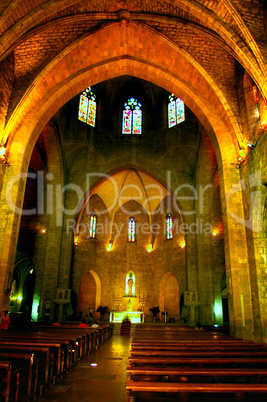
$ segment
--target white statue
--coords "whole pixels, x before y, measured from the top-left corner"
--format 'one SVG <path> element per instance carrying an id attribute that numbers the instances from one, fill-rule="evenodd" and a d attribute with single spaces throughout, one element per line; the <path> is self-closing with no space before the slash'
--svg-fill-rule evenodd
<path id="1" fill-rule="evenodd" d="M 133 296 L 132 292 L 133 284 L 132 273 L 130 273 L 129 276 L 129 278 L 127 282 L 128 284 L 128 295 L 129 297 Z"/>

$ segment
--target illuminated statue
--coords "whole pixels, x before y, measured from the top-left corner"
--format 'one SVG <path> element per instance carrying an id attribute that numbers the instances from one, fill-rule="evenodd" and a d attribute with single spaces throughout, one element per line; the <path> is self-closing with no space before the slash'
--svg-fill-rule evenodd
<path id="1" fill-rule="evenodd" d="M 133 284 L 132 273 L 130 273 L 129 276 L 129 278 L 127 282 L 128 284 L 128 295 L 129 297 L 133 296 L 132 292 Z"/>
<path id="2" fill-rule="evenodd" d="M 131 299 L 129 299 L 127 305 L 127 310 L 128 312 L 132 311 L 132 303 Z"/>

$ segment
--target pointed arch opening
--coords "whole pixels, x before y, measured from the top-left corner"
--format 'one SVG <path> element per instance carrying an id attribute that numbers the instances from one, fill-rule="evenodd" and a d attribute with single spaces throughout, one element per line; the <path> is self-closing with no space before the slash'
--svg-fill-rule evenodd
<path id="1" fill-rule="evenodd" d="M 165 313 L 168 319 L 174 319 L 175 322 L 179 320 L 180 314 L 180 296 L 179 283 L 175 275 L 171 272 L 167 272 L 162 278 L 160 283 L 159 296 L 159 305 L 160 311 Z M 162 315 L 161 320 L 164 320 L 164 315 Z"/>
<path id="2" fill-rule="evenodd" d="M 100 279 L 98 275 L 94 270 L 89 270 L 83 277 L 81 283 L 80 291 L 79 308 L 79 313 L 84 317 L 89 314 L 90 309 L 93 309 L 93 314 L 95 317 L 100 314 L 95 312 L 100 304 L 101 306 L 101 283 Z"/>

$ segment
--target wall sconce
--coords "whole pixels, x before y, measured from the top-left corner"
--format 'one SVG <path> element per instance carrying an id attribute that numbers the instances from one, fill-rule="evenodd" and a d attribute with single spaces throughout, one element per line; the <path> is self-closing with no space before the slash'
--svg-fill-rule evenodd
<path id="1" fill-rule="evenodd" d="M 257 87 L 258 86 L 254 85 L 252 86 L 254 98 L 255 103 L 258 103 L 259 101 Z"/>
<path id="2" fill-rule="evenodd" d="M 256 144 L 257 143 L 253 143 L 249 141 L 247 144 L 247 146 L 251 148 L 251 149 L 255 148 Z"/>
<path id="3" fill-rule="evenodd" d="M 5 166 L 10 166 L 10 165 L 7 160 L 6 153 L 6 148 L 4 144 L 3 139 L 2 140 L 0 146 L 0 159 Z"/>
<path id="4" fill-rule="evenodd" d="M 151 244 L 147 247 L 147 251 L 150 253 L 153 249 L 153 245 Z"/>
<path id="5" fill-rule="evenodd" d="M 107 248 L 107 250 L 109 253 L 112 249 L 112 245 L 113 247 L 112 241 L 109 241 Z"/>
<path id="6" fill-rule="evenodd" d="M 239 151 L 239 156 L 237 162 L 236 168 L 240 168 L 241 163 L 243 163 L 245 159 L 246 153 L 245 149 L 243 148 L 245 147 L 241 147 Z"/>
<path id="7" fill-rule="evenodd" d="M 242 160 L 245 156 L 245 151 L 243 147 L 239 150 L 239 157 L 240 155 L 239 159 L 242 158 Z"/>
<path id="8" fill-rule="evenodd" d="M 185 248 L 186 244 L 183 240 L 180 245 L 182 249 Z"/>
<path id="9" fill-rule="evenodd" d="M 264 121 L 262 121 L 260 126 L 260 130 L 265 131 L 263 132 L 267 132 L 267 123 Z"/>

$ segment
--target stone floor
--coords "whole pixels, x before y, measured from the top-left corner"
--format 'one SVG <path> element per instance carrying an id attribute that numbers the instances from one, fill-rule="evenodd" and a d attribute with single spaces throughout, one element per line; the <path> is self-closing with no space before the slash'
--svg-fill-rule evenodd
<path id="1" fill-rule="evenodd" d="M 36 401 L 89 402 L 87 401 L 112 402 L 124 402 L 126 398 L 125 386 L 127 377 L 126 372 L 128 361 L 130 347 L 131 337 L 126 335 L 121 337 L 119 334 L 114 334 L 111 338 L 101 345 L 97 351 L 93 352 L 90 356 L 83 360 L 61 381 L 46 391 L 42 397 L 37 397 Z M 91 366 L 92 363 L 97 363 L 96 367 Z"/>

